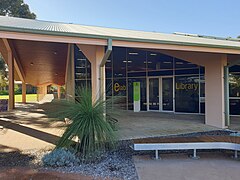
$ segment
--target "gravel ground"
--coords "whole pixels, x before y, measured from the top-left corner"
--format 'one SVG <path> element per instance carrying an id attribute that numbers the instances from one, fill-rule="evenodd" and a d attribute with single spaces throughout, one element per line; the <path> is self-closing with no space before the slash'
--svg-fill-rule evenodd
<path id="1" fill-rule="evenodd" d="M 66 173 L 79 173 L 96 177 L 120 179 L 133 180 L 138 179 L 138 178 L 132 157 L 135 155 L 148 154 L 154 157 L 154 152 L 152 151 L 136 152 L 131 149 L 129 145 L 132 145 L 132 140 L 126 141 L 120 141 L 116 149 L 116 150 L 105 153 L 100 160 L 94 163 L 82 163 L 78 166 L 66 167 L 57 168 L 43 167 L 41 163 L 41 159 L 45 154 L 50 152 L 50 150 L 46 150 L 36 151 L 33 150 L 29 151 L 20 152 L 0 153 L 0 167 L 14 167 L 18 166 L 25 167 L 23 166 L 34 168 L 39 168 L 43 170 L 51 170 L 58 171 Z M 192 133 L 179 135 L 165 136 L 164 137 L 182 137 L 186 137 L 205 135 L 229 135 L 234 131 L 223 130 L 219 130 L 215 131 Z M 161 153 L 169 153 L 169 151 L 165 151 Z"/>
<path id="2" fill-rule="evenodd" d="M 63 172 L 72 172 L 70 173 L 76 172 L 81 173 L 86 175 L 90 175 L 94 177 L 112 178 L 116 178 L 129 180 L 133 180 L 138 179 L 134 163 L 132 157 L 134 153 L 134 151 L 130 148 L 131 142 L 132 141 L 122 141 L 121 143 L 120 141 L 118 148 L 114 151 L 108 152 L 104 154 L 100 161 L 99 161 L 95 163 L 88 163 L 82 164 L 79 166 L 67 167 L 59 168 L 55 168 L 55 170 Z"/>

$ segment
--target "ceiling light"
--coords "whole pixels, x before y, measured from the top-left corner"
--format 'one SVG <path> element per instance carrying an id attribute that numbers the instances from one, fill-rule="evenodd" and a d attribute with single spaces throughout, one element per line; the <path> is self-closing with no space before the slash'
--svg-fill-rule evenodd
<path id="1" fill-rule="evenodd" d="M 172 62 L 165 61 L 162 63 L 167 64 L 171 64 Z"/>
<path id="2" fill-rule="evenodd" d="M 57 55 L 57 52 L 55 51 L 52 53 L 55 55 Z"/>
<path id="3" fill-rule="evenodd" d="M 129 55 L 138 55 L 138 53 L 136 52 L 129 52 Z"/>
<path id="4" fill-rule="evenodd" d="M 132 63 L 132 61 L 128 61 L 124 60 L 123 62 L 125 63 L 129 62 L 127 63 Z"/>
<path id="5" fill-rule="evenodd" d="M 151 53 L 150 56 L 157 56 L 157 54 L 153 53 Z"/>
<path id="6" fill-rule="evenodd" d="M 34 65 L 32 61 L 30 64 L 32 67 Z"/>

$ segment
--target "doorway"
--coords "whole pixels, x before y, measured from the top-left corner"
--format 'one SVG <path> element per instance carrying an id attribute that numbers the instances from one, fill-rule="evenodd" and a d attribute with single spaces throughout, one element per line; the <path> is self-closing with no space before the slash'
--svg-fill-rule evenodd
<path id="1" fill-rule="evenodd" d="M 147 110 L 150 111 L 170 112 L 173 112 L 174 110 L 174 83 L 173 78 L 172 76 L 169 76 L 165 77 L 154 77 L 148 78 L 147 83 Z"/>

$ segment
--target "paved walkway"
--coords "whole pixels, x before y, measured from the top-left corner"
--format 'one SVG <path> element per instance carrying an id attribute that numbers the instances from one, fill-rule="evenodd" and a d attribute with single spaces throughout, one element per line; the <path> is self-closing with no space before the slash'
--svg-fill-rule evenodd
<path id="1" fill-rule="evenodd" d="M 45 109 L 51 109 L 58 110 L 50 103 L 41 104 L 35 103 L 29 104 L 18 104 L 16 109 L 13 111 L 4 113 L 0 113 L 0 139 L 1 150 L 4 151 L 36 149 L 48 149 L 54 147 L 54 144 L 64 131 L 65 123 L 63 122 L 57 122 L 49 118 L 45 113 Z M 119 121 L 117 134 L 120 139 L 129 139 L 149 137 L 166 135 L 175 134 L 190 133 L 194 132 L 215 130 L 219 128 L 211 127 L 204 124 L 204 116 L 198 115 L 184 115 L 168 113 L 148 112 L 143 112 L 135 113 L 131 111 L 125 111 L 117 118 Z M 240 122 L 238 118 L 235 118 L 235 129 L 240 129 Z M 5 127 L 1 130 L 1 126 Z"/>
<path id="2" fill-rule="evenodd" d="M 186 154 L 181 155 L 177 154 L 166 155 L 162 155 L 162 160 L 155 160 L 147 156 L 138 156 L 134 157 L 134 161 L 137 172 L 140 180 L 153 180 L 157 179 L 166 180 L 240 180 L 240 173 L 239 169 L 240 165 L 240 160 L 234 160 L 230 158 L 230 154 L 214 153 L 200 153 L 201 158 L 199 160 L 195 160 L 188 158 Z"/>
<path id="3" fill-rule="evenodd" d="M 45 104 L 41 105 L 36 103 L 32 103 L 30 104 L 18 104 L 15 110 L 10 112 L 2 113 L 0 115 L 0 126 L 3 126 L 4 128 L 0 130 L 0 141 L 1 151 L 23 150 L 36 149 L 49 149 L 54 147 L 54 144 L 57 140 L 59 136 L 63 133 L 64 129 L 65 123 L 61 122 L 52 121 L 46 116 L 42 107 Z"/>
<path id="4" fill-rule="evenodd" d="M 119 136 L 122 139 L 129 139 L 149 137 L 177 134 L 189 133 L 216 130 L 220 129 L 215 127 L 209 126 L 204 124 L 204 115 L 176 114 L 170 113 L 148 112 L 141 112 L 135 113 L 131 111 L 123 112 L 121 116 L 117 118 L 119 121 L 119 125 L 120 131 L 118 131 Z"/>

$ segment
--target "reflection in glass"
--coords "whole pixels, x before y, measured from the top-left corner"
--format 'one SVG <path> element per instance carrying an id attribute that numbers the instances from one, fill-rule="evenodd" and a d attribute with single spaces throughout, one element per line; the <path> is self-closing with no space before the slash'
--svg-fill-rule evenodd
<path id="1" fill-rule="evenodd" d="M 184 69 L 191 68 L 195 68 L 199 66 L 190 62 L 186 61 L 176 58 L 175 59 L 175 69 L 179 69 L 184 68 Z"/>
<path id="2" fill-rule="evenodd" d="M 75 84 L 76 88 L 81 87 L 85 87 L 91 88 L 91 64 L 87 58 L 79 48 L 75 44 L 74 49 L 74 54 L 75 72 Z"/>
<path id="3" fill-rule="evenodd" d="M 112 79 L 106 79 L 106 84 L 104 85 L 106 85 L 105 89 L 106 93 L 106 96 L 112 96 L 113 86 Z"/>
<path id="4" fill-rule="evenodd" d="M 122 77 L 126 77 L 126 58 L 127 60 L 126 53 L 126 48 L 116 47 L 114 47 L 113 50 L 112 54 L 114 55 L 112 55 L 113 61 L 113 77 L 119 78 Z"/>
<path id="5" fill-rule="evenodd" d="M 240 99 L 230 99 L 230 114 L 233 115 L 240 115 Z"/>
<path id="6" fill-rule="evenodd" d="M 148 71 L 157 71 L 165 69 L 165 70 L 168 69 L 173 69 L 173 57 L 168 56 L 163 54 L 152 52 L 147 52 L 147 62 L 146 62 L 148 67 Z"/>
<path id="7" fill-rule="evenodd" d="M 229 93 L 230 97 L 240 97 L 240 75 L 238 74 L 230 74 L 229 79 Z"/>
<path id="8" fill-rule="evenodd" d="M 198 113 L 199 111 L 199 76 L 176 76 L 175 79 L 175 111 L 177 112 L 181 112 Z"/>
<path id="9" fill-rule="evenodd" d="M 149 110 L 159 110 L 159 78 L 150 78 L 149 81 Z"/>
<path id="10" fill-rule="evenodd" d="M 173 78 L 171 77 L 167 78 L 162 78 L 162 110 L 171 111 L 173 111 Z"/>
<path id="11" fill-rule="evenodd" d="M 106 59 L 105 70 L 106 78 L 112 78 L 112 72 L 113 68 L 112 65 L 113 67 L 112 59 L 113 53 L 111 53 L 111 54 L 107 60 Z"/>
<path id="12" fill-rule="evenodd" d="M 127 49 L 127 61 L 128 75 L 132 77 L 135 76 L 146 76 L 146 67 L 147 69 L 146 60 L 146 51 L 144 51 L 136 49 Z"/>

